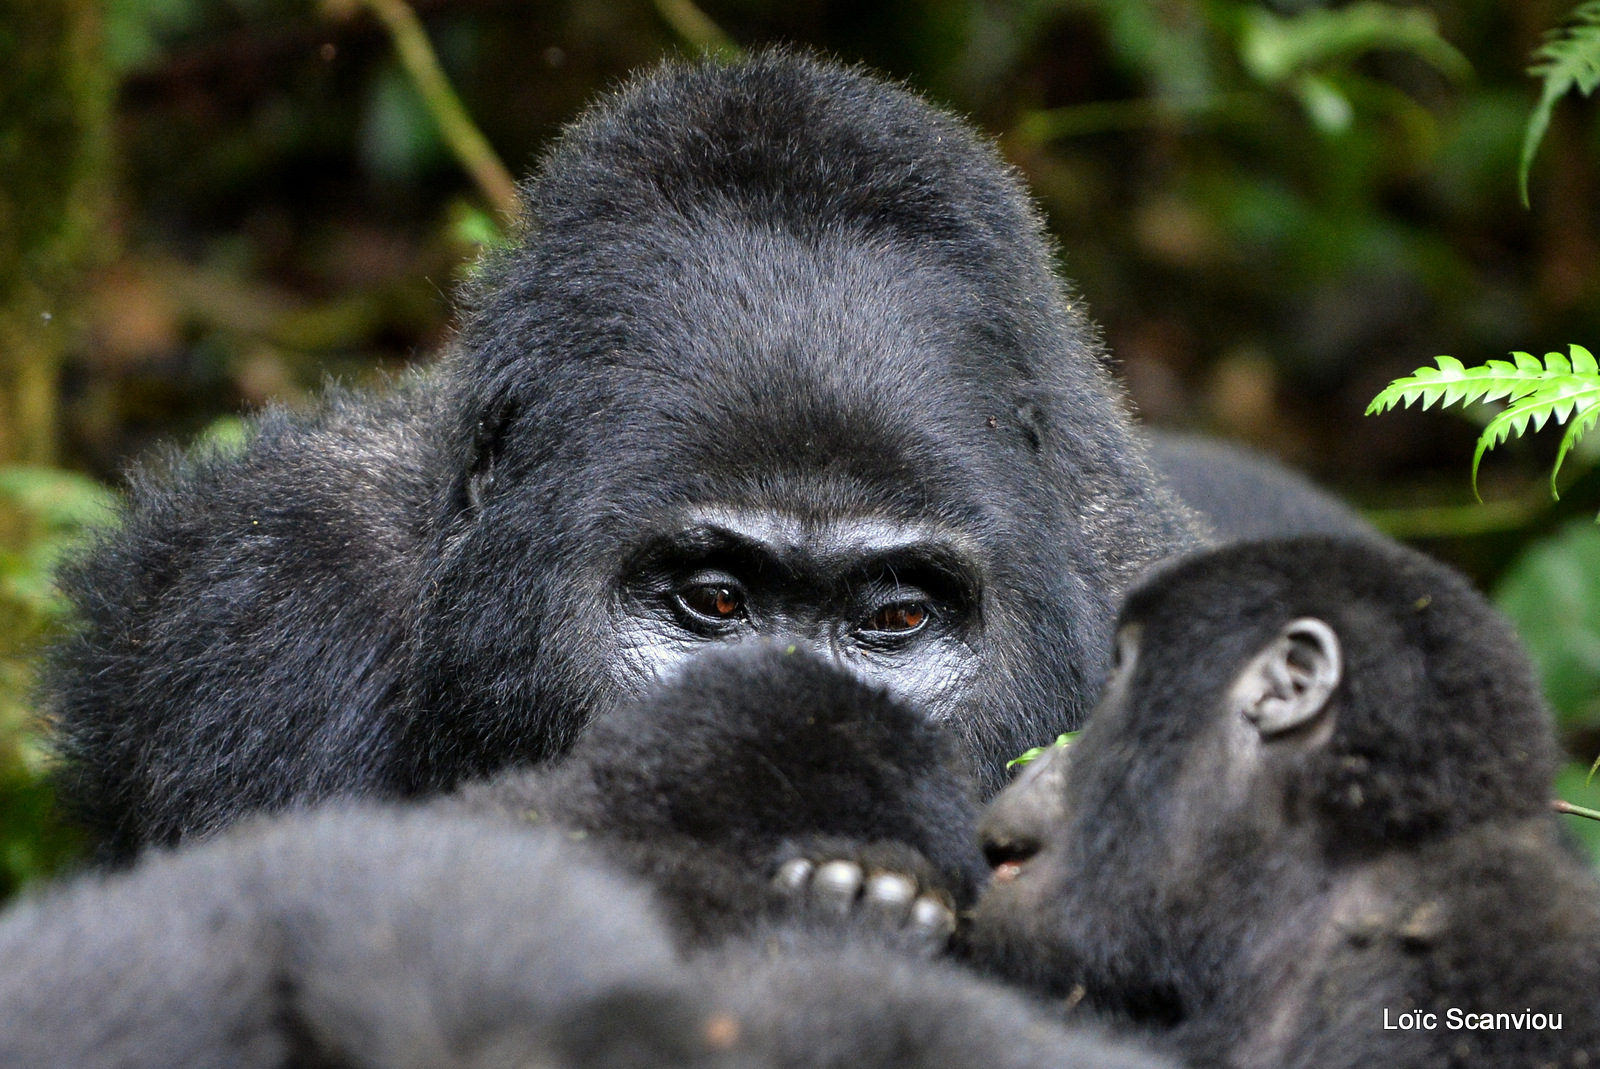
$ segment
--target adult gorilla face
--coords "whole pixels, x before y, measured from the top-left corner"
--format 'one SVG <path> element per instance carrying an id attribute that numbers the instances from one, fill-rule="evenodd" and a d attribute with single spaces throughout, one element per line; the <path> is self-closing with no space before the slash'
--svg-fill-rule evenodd
<path id="1" fill-rule="evenodd" d="M 909 95 L 855 73 L 772 54 L 735 67 L 669 67 L 635 84 L 571 129 L 526 192 L 530 215 L 522 246 L 491 264 L 459 350 L 446 367 L 451 412 L 436 536 L 422 571 L 402 753 L 413 789 L 444 785 L 507 760 L 559 752 L 586 720 L 708 647 L 765 634 L 808 646 L 919 704 L 965 737 L 991 790 L 1007 756 L 1079 721 L 1103 668 L 1102 634 L 1115 596 L 1134 569 L 1189 539 L 1176 508 L 1154 488 L 1085 328 L 1063 305 L 1036 217 L 1002 164 L 964 128 Z"/>
<path id="2" fill-rule="evenodd" d="M 666 65 L 606 99 L 564 134 L 524 192 L 526 212 L 515 245 L 487 262 L 454 352 L 382 392 L 335 391 L 305 411 L 264 413 L 241 451 L 155 461 L 134 475 L 122 524 L 61 577 L 79 618 L 47 671 L 61 799 L 113 857 L 223 827 L 245 813 L 344 795 L 408 795 L 562 752 L 585 724 L 702 650 L 763 634 L 815 649 L 948 722 L 966 743 L 987 789 L 999 786 L 1006 758 L 1078 724 L 1100 683 L 1112 605 L 1143 564 L 1194 542 L 1187 516 L 1150 473 L 1086 324 L 1063 299 L 1039 221 L 1010 171 L 967 128 L 906 92 L 859 73 L 779 53 L 731 65 Z"/>

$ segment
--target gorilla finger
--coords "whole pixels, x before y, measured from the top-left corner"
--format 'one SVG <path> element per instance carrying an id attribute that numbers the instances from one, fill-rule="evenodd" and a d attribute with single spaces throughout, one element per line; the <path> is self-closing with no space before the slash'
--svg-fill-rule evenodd
<path id="1" fill-rule="evenodd" d="M 908 930 L 925 939 L 932 948 L 942 947 L 956 931 L 956 917 L 954 911 L 945 904 L 930 896 L 920 896 L 912 906 Z"/>
<path id="2" fill-rule="evenodd" d="M 780 866 L 772 881 L 774 887 L 787 898 L 802 898 L 815 869 L 814 863 L 804 858 L 793 858 Z"/>
<path id="3" fill-rule="evenodd" d="M 864 874 L 860 865 L 848 861 L 834 860 L 817 867 L 811 886 L 811 900 L 814 906 L 825 913 L 847 914 L 853 906 L 862 886 Z"/>
<path id="4" fill-rule="evenodd" d="M 896 928 L 905 923 L 916 897 L 916 884 L 910 877 L 897 873 L 880 873 L 867 880 L 863 898 L 867 917 L 875 923 L 890 928 Z"/>

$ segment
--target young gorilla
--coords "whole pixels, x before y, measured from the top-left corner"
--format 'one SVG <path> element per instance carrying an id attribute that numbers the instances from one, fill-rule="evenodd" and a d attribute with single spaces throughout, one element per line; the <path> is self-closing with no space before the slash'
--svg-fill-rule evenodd
<path id="1" fill-rule="evenodd" d="M 564 133 L 524 191 L 525 216 L 514 247 L 488 261 L 454 353 L 384 393 L 335 392 L 310 413 L 268 412 L 241 451 L 174 459 L 135 473 L 124 523 L 64 577 L 81 625 L 56 656 L 49 684 L 64 803 L 118 855 L 220 827 L 243 814 L 344 794 L 412 796 L 564 752 L 585 725 L 701 650 L 754 635 L 782 636 L 889 687 L 959 734 L 988 793 L 1002 785 L 1006 758 L 1081 721 L 1104 669 L 1111 611 L 1124 585 L 1149 562 L 1198 542 L 1191 518 L 1150 471 L 1089 325 L 1063 295 L 1039 217 L 1010 169 L 966 125 L 866 73 L 772 52 L 736 64 L 666 64 L 605 99 Z"/>
<path id="2" fill-rule="evenodd" d="M 998 877 L 978 906 L 972 941 L 976 957 L 1003 974 L 1157 1029 L 1198 1066 L 1291 1068 L 1600 1065 L 1600 890 L 1548 809 L 1555 750 L 1550 721 L 1526 658 L 1507 624 L 1459 575 L 1408 550 L 1366 541 L 1303 539 L 1234 546 L 1165 568 L 1131 594 L 1120 618 L 1119 665 L 1082 739 L 1035 765 L 986 815 L 986 840 Z"/>

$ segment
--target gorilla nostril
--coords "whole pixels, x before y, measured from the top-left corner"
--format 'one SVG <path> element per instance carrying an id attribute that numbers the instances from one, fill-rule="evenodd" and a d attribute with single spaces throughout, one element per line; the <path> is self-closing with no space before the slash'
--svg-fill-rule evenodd
<path id="1" fill-rule="evenodd" d="M 993 881 L 1003 883 L 1016 879 L 1026 864 L 1038 853 L 1040 844 L 1036 839 L 1008 838 L 1003 840 L 989 839 L 984 844 L 984 856 L 993 871 Z"/>

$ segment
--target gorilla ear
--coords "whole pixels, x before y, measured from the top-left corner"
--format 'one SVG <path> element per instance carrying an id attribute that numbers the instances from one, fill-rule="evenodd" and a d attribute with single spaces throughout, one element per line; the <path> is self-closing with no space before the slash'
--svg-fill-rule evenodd
<path id="1" fill-rule="evenodd" d="M 1230 705 L 1256 727 L 1264 740 L 1311 724 L 1322 715 L 1342 677 L 1342 657 L 1339 639 L 1331 627 L 1320 620 L 1308 617 L 1292 621 L 1245 666 L 1230 690 Z"/>
<path id="2" fill-rule="evenodd" d="M 484 502 L 495 482 L 495 469 L 508 428 L 518 415 L 519 405 L 513 398 L 496 406 L 478 421 L 469 453 L 463 465 L 455 496 L 457 512 L 476 514 L 482 510 Z"/>

